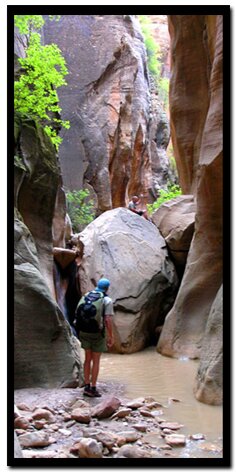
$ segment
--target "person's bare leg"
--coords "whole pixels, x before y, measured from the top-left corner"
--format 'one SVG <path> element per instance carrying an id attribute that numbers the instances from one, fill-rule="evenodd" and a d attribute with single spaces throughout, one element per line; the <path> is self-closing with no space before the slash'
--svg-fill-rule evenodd
<path id="1" fill-rule="evenodd" d="M 85 348 L 85 353 L 84 370 L 84 381 L 86 385 L 90 384 L 90 375 L 91 367 L 92 355 L 92 351 L 90 349 L 86 350 Z"/>
<path id="2" fill-rule="evenodd" d="M 93 387 L 96 387 L 96 384 L 99 372 L 100 362 L 101 353 L 99 352 L 92 352 L 92 359 L 93 363 L 92 370 L 91 383 Z"/>

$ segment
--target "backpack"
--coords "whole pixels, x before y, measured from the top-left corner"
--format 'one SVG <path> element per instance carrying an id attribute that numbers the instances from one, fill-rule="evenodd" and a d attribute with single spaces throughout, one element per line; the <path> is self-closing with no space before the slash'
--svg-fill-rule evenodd
<path id="1" fill-rule="evenodd" d="M 75 314 L 75 319 L 74 324 L 77 334 L 81 331 L 89 333 L 102 333 L 104 329 L 104 317 L 103 319 L 104 311 L 104 293 L 93 290 L 84 295 L 80 300 L 77 306 Z"/>

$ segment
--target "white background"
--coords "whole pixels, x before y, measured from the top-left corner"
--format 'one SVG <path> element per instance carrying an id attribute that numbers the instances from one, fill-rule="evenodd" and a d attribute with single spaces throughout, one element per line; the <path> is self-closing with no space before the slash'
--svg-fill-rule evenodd
<path id="1" fill-rule="evenodd" d="M 7 5 L 65 5 L 65 3 L 59 1 L 53 2 L 39 1 L 41 2 L 31 0 L 22 3 L 14 1 L 1 2 L 0 13 L 0 37 L 1 59 L 0 87 L 0 110 L 1 148 L 0 159 L 1 166 L 0 177 L 0 187 L 1 191 L 0 206 L 1 229 L 0 233 L 1 241 L 0 247 L 1 251 L 1 325 L 0 333 L 1 361 L 1 376 L 0 381 L 1 385 L 0 412 L 0 426 L 1 430 L 0 443 L 0 463 L 1 471 L 8 470 L 7 463 L 7 414 L 6 412 L 7 400 L 7 301 L 6 297 L 7 291 L 7 225 L 7 189 L 6 185 L 7 175 L 7 143 L 6 139 L 7 133 L 7 78 L 6 74 L 7 68 Z M 94 1 L 79 3 L 68 0 L 68 5 L 127 5 L 145 5 L 156 5 L 191 5 L 190 1 L 182 2 L 175 2 L 141 1 L 140 0 L 123 2 L 116 2 L 111 0 L 100 3 Z M 234 140 L 232 139 L 232 144 L 231 159 L 233 176 L 231 181 L 232 185 L 232 254 L 232 296 L 233 298 L 235 275 L 235 254 L 233 246 L 235 231 L 234 211 L 235 201 L 235 192 L 233 186 L 236 182 L 234 158 Z M 200 2 L 194 1 L 192 5 L 230 5 L 232 9 L 231 16 L 232 14 L 232 73 L 231 78 L 232 88 L 235 81 L 234 44 L 235 46 L 234 19 L 234 10 L 232 2 L 219 1 L 211 2 L 213 1 Z M 231 316 L 231 322 L 233 330 L 232 343 L 232 358 L 231 363 L 235 365 L 235 352 L 234 348 L 235 340 L 235 324 L 233 324 L 234 306 L 234 300 L 232 300 L 231 314 L 227 313 L 225 317 Z M 235 379 L 232 379 L 232 390 L 231 395 L 232 403 L 233 427 L 235 424 L 235 419 L 234 415 L 235 409 L 233 401 L 235 390 Z M 232 137 L 235 131 L 233 122 L 235 106 L 235 98 L 232 89 Z M 235 445 L 234 427 L 232 430 L 232 456 Z M 173 470 L 173 468 L 158 468 L 158 471 L 164 472 Z M 80 471 L 88 472 L 95 468 L 79 468 Z M 34 469 L 29 467 L 20 469 L 22 470 L 33 471 Z M 138 469 L 138 471 L 150 471 L 149 468 Z M 202 471 L 208 471 L 208 468 L 201 468 Z M 122 468 L 122 471 L 129 470 L 129 468 Z M 211 468 L 211 471 L 218 470 L 218 468 Z M 235 376 L 235 368 L 231 374 Z M 69 467 L 62 470 L 70 471 Z M 185 472 L 192 469 L 184 468 Z M 225 156 L 225 159 L 229 160 L 229 156 Z M 49 467 L 43 470 L 50 471 Z M 105 470 L 110 471 L 107 467 Z"/>

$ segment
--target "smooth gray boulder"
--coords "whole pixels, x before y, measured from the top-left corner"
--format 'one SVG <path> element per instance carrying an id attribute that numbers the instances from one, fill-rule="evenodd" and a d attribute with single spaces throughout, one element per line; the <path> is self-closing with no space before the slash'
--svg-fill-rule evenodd
<path id="1" fill-rule="evenodd" d="M 152 223 L 124 208 L 117 208 L 104 213 L 87 226 L 85 230 L 79 234 L 80 241 L 84 246 L 83 255 L 79 272 L 81 291 L 83 293 L 94 288 L 99 278 L 104 276 L 109 278 L 111 282 L 109 293 L 114 303 L 115 312 L 114 321 L 115 341 L 114 350 L 123 353 L 131 353 L 142 349 L 155 339 L 155 328 L 163 324 L 165 316 L 172 305 L 176 294 L 178 280 L 174 266 L 169 258 L 165 242 L 158 230 Z"/>

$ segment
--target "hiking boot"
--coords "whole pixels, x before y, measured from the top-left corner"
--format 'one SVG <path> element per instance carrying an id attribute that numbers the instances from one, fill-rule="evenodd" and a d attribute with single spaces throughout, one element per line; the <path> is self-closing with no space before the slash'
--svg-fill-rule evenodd
<path id="1" fill-rule="evenodd" d="M 93 385 L 90 389 L 90 396 L 95 397 L 101 397 L 101 394 L 97 391 L 96 387 L 93 387 Z"/>
<path id="2" fill-rule="evenodd" d="M 85 385 L 83 393 L 85 396 L 93 397 L 93 393 L 92 395 L 91 390 L 89 383 L 88 385 Z"/>

